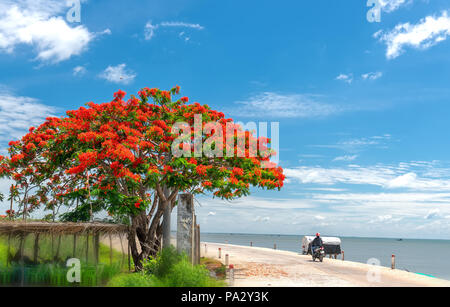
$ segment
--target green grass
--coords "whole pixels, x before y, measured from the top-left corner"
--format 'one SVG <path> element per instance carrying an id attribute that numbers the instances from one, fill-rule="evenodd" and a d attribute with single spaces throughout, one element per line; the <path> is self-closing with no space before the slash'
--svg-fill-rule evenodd
<path id="1" fill-rule="evenodd" d="M 218 287 L 226 285 L 223 281 L 217 280 L 209 276 L 209 271 L 203 266 L 199 265 L 193 266 L 187 259 L 183 259 L 183 260 L 173 265 L 169 273 L 165 276 L 159 278 L 155 278 L 155 286 L 172 287 Z"/>
<path id="2" fill-rule="evenodd" d="M 226 266 L 216 259 L 202 257 L 200 260 L 200 264 L 205 266 L 208 270 L 215 273 L 216 277 L 217 278 L 221 279 L 225 279 L 226 277 Z"/>
<path id="3" fill-rule="evenodd" d="M 180 254 L 173 248 L 167 248 L 160 252 L 155 259 L 144 262 L 144 270 L 140 273 L 125 274 L 116 277 L 108 283 L 108 286 L 116 287 L 125 286 L 139 286 L 144 287 L 148 286 L 157 287 L 216 287 L 225 286 L 225 282 L 211 277 L 208 269 L 203 265 L 197 265 L 193 266 L 185 254 Z"/>
<path id="4" fill-rule="evenodd" d="M 67 259 L 72 258 L 77 258 L 81 261 L 91 265 L 95 265 L 95 260 L 94 243 L 91 235 L 89 238 L 89 244 L 87 245 L 87 236 L 77 236 L 74 250 L 74 236 L 70 235 L 62 236 L 54 236 L 48 235 L 39 237 L 38 246 L 39 244 L 38 259 L 38 263 L 58 263 L 65 264 Z M 25 262 L 34 261 L 34 253 L 35 235 L 28 235 L 24 240 L 24 253 L 23 255 Z M 98 259 L 99 263 L 107 264 L 111 264 L 110 255 L 110 246 L 100 243 L 99 248 Z M 6 264 L 8 244 L 8 237 L 0 237 L 0 264 Z M 124 268 L 127 266 L 127 257 L 120 252 L 112 249 L 112 263 L 122 263 Z M 20 246 L 20 238 L 15 237 L 10 239 L 10 254 L 16 255 Z"/>
<path id="5" fill-rule="evenodd" d="M 99 244 L 98 259 L 98 264 L 95 263 L 95 255 L 92 237 L 89 237 L 89 247 L 86 246 L 87 240 L 86 236 L 77 236 L 75 250 L 74 247 L 74 236 L 70 235 L 60 237 L 48 235 L 39 237 L 39 250 L 37 260 L 37 264 L 34 260 L 34 246 L 36 237 L 33 235 L 28 235 L 23 241 L 24 249 L 23 258 L 20 257 L 18 252 L 20 248 L 21 238 L 11 238 L 9 248 L 10 254 L 16 259 L 10 259 L 10 263 L 8 263 L 8 238 L 0 237 L 0 285 L 29 285 L 52 286 L 103 286 L 115 276 L 128 269 L 127 257 L 120 252 L 114 249 L 111 254 L 109 245 Z M 80 259 L 81 265 L 81 283 L 69 283 L 66 276 L 69 268 L 65 266 L 68 258 L 76 258 Z M 20 259 L 23 259 L 24 265 L 21 264 Z"/>
<path id="6" fill-rule="evenodd" d="M 81 264 L 81 279 L 80 283 L 71 283 L 67 281 L 67 274 L 68 268 L 64 266 L 49 264 L 38 264 L 40 265 L 26 266 L 14 265 L 0 268 L 0 285 L 6 285 L 11 286 L 24 284 L 22 285 L 47 286 L 102 286 L 107 284 L 107 282 L 115 276 L 121 273 L 120 266 L 108 265 L 88 266 Z"/>
<path id="7" fill-rule="evenodd" d="M 142 273 L 123 273 L 113 277 L 109 282 L 108 285 L 110 287 L 154 287 L 155 285 L 151 278 L 150 278 L 146 275 Z"/>
<path id="8" fill-rule="evenodd" d="M 6 266 L 7 262 L 7 256 L 8 248 L 7 241 L 6 243 L 1 240 L 0 238 L 0 267 Z"/>

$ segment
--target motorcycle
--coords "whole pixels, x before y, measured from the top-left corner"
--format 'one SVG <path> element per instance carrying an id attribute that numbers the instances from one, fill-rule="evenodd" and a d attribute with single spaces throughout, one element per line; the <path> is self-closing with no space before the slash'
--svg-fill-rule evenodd
<path id="1" fill-rule="evenodd" d="M 319 248 L 315 248 L 313 253 L 312 254 L 312 258 L 314 262 L 317 259 L 319 259 L 320 262 L 323 262 L 323 258 L 325 257 L 325 252 L 323 247 L 317 247 Z"/>

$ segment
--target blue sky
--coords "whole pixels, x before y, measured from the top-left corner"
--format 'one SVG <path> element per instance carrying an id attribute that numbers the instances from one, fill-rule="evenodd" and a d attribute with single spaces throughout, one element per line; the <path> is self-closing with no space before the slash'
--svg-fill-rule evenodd
<path id="1" fill-rule="evenodd" d="M 197 210 L 203 231 L 301 234 L 318 232 L 335 235 L 431 238 L 450 238 L 450 148 L 448 140 L 450 105 L 449 73 L 450 69 L 450 7 L 447 0 L 379 0 L 381 22 L 368 22 L 367 17 L 368 7 L 365 0 L 288 1 L 282 4 L 272 1 L 135 1 L 95 0 L 81 1 L 81 22 L 69 22 L 65 16 L 71 7 L 61 0 L 4 0 L 0 5 L 0 146 L 4 152 L 8 141 L 23 134 L 29 126 L 39 124 L 47 115 L 60 115 L 89 101 L 102 102 L 111 100 L 113 92 L 120 88 L 131 94 L 146 86 L 168 88 L 178 84 L 191 100 L 208 104 L 243 122 L 280 122 L 280 164 L 285 170 L 288 182 L 281 192 L 254 191 L 252 196 L 230 203 L 201 196 Z M 1 182 L 2 190 L 8 189 L 8 182 Z M 8 206 L 1 203 L 1 212 Z"/>

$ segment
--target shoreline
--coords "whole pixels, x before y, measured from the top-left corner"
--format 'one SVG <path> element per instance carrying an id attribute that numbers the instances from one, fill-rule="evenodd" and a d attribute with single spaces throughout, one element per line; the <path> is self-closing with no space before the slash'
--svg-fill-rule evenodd
<path id="1" fill-rule="evenodd" d="M 368 239 L 375 239 L 392 240 L 396 240 L 400 239 L 404 241 L 406 240 L 410 240 L 439 241 L 450 241 L 450 239 L 434 238 L 419 238 L 397 237 L 381 237 L 359 236 L 346 236 L 334 235 L 322 234 L 322 237 L 327 237 L 329 236 L 334 237 L 345 238 Z M 202 234 L 221 235 L 237 235 L 260 236 L 272 236 L 274 237 L 279 236 L 298 237 L 302 237 L 305 235 L 293 234 L 284 234 L 262 233 L 247 233 L 225 232 L 202 232 Z M 172 229 L 171 233 L 176 233 L 176 231 Z"/>
<path id="2" fill-rule="evenodd" d="M 304 255 L 295 252 L 259 247 L 254 247 L 201 241 L 201 256 L 218 259 L 218 248 L 221 248 L 221 262 L 225 261 L 225 254 L 229 254 L 229 263 L 235 265 L 235 278 L 233 286 L 242 286 L 246 287 L 259 286 L 291 286 L 295 287 L 302 286 L 319 286 L 323 287 L 346 286 L 394 286 L 409 286 L 418 287 L 423 286 L 450 287 L 450 281 L 407 271 L 345 260 L 325 258 L 323 262 L 313 262 L 310 255 Z"/>

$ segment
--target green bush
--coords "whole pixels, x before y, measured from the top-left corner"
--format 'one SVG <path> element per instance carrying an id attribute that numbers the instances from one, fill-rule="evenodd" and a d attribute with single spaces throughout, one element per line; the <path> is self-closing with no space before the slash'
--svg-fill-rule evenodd
<path id="1" fill-rule="evenodd" d="M 203 266 L 199 265 L 193 266 L 187 259 L 183 259 L 174 265 L 171 269 L 168 275 L 167 275 L 160 280 L 162 286 L 173 287 L 209 287 L 224 286 L 224 283 L 213 278 L 209 276 L 209 271 Z"/>
<path id="2" fill-rule="evenodd" d="M 202 265 L 197 265 L 193 266 L 186 255 L 178 253 L 174 247 L 170 247 L 162 250 L 155 258 L 143 263 L 144 273 L 151 279 L 154 286 L 165 287 L 206 287 L 223 286 L 226 284 L 222 281 L 219 281 L 209 276 L 209 271 Z"/>
<path id="3" fill-rule="evenodd" d="M 159 278 L 166 276 L 170 273 L 171 268 L 176 264 L 183 260 L 183 258 L 187 258 L 186 255 L 178 253 L 176 249 L 172 246 L 164 249 L 158 253 L 157 257 L 149 260 L 144 261 L 143 266 L 143 270 L 146 274 L 153 275 Z"/>
<path id="4" fill-rule="evenodd" d="M 150 287 L 155 286 L 150 277 L 141 273 L 124 273 L 114 276 L 107 285 L 107 286 L 112 287 Z"/>

